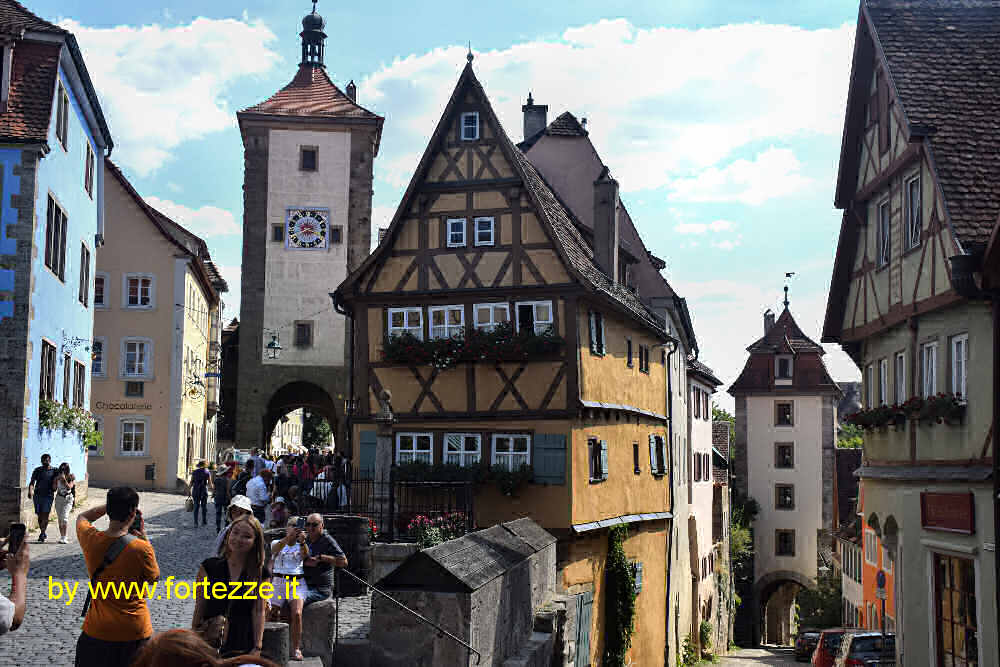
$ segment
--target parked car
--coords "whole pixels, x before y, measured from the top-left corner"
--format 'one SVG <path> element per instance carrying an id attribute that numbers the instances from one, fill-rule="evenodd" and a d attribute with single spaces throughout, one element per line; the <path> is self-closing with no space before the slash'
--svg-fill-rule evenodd
<path id="1" fill-rule="evenodd" d="M 831 628 L 822 631 L 812 658 L 812 663 L 813 667 L 833 667 L 836 658 L 839 654 L 842 639 L 845 632 L 850 631 L 843 628 Z"/>
<path id="2" fill-rule="evenodd" d="M 838 656 L 833 667 L 895 667 L 895 635 L 889 632 L 884 636 L 879 631 L 852 631 L 844 634 Z"/>
<path id="3" fill-rule="evenodd" d="M 805 662 L 810 660 L 819 640 L 821 630 L 811 629 L 805 629 L 799 631 L 796 637 L 794 645 L 794 649 L 796 661 Z"/>

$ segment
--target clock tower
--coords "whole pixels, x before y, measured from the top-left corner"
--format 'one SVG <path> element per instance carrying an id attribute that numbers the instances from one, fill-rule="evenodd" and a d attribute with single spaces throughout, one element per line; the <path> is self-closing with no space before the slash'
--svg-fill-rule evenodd
<path id="1" fill-rule="evenodd" d="M 373 163 L 378 150 L 384 119 L 357 104 L 353 80 L 344 92 L 333 83 L 324 65 L 325 23 L 313 2 L 313 10 L 302 21 L 302 59 L 291 82 L 266 100 L 237 113 L 245 157 L 242 277 L 237 398 L 234 419 L 238 447 L 264 447 L 276 422 L 288 412 L 302 406 L 327 418 L 337 437 L 339 447 L 344 445 L 343 405 L 347 390 L 348 339 L 346 317 L 334 311 L 329 293 L 369 254 Z"/>

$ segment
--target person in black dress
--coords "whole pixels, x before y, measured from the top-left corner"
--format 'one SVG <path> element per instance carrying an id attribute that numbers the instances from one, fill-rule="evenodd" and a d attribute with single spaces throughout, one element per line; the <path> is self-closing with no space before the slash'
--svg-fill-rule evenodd
<path id="1" fill-rule="evenodd" d="M 250 581 L 260 583 L 270 580 L 270 574 L 265 566 L 265 544 L 261 524 L 252 516 L 241 516 L 234 521 L 230 527 L 220 555 L 202 561 L 196 581 L 209 580 L 208 591 L 215 582 Z M 216 598 L 210 594 L 206 597 L 204 587 L 195 588 L 196 602 L 191 628 L 197 630 L 204 621 L 223 614 L 228 617 L 228 631 L 219 653 L 223 656 L 245 654 L 259 655 L 262 643 L 267 601 L 258 594 L 253 600 Z M 240 589 L 239 595 L 246 595 L 246 586 Z"/>

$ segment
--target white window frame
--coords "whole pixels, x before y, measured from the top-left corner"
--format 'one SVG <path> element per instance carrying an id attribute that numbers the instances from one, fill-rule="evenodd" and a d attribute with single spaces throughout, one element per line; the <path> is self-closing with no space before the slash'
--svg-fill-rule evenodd
<path id="1" fill-rule="evenodd" d="M 122 308 L 132 310 L 153 310 L 156 306 L 156 278 L 154 274 L 146 273 L 124 273 L 122 277 Z M 139 280 L 139 301 L 141 301 L 142 289 L 142 280 L 147 279 L 150 281 L 149 290 L 149 304 L 129 305 L 129 280 L 134 279 Z"/>
<path id="2" fill-rule="evenodd" d="M 905 352 L 897 352 L 894 356 L 894 393 L 895 404 L 902 405 L 907 399 L 906 374 L 906 359 Z"/>
<path id="3" fill-rule="evenodd" d="M 102 336 L 96 336 L 93 340 L 91 348 L 91 373 L 92 377 L 102 378 L 107 376 L 107 368 L 108 350 L 106 337 Z M 96 359 L 94 359 L 94 351 L 98 343 L 101 347 L 100 364 L 100 371 L 95 370 L 96 364 Z"/>
<path id="4" fill-rule="evenodd" d="M 968 338 L 968 333 L 956 335 L 952 337 L 950 346 L 951 350 L 951 392 L 962 400 L 967 400 L 969 347 Z M 956 363 L 959 357 L 958 346 L 962 347 L 960 363 Z"/>
<path id="5" fill-rule="evenodd" d="M 496 327 L 504 322 L 510 323 L 510 304 L 506 302 L 499 302 L 495 303 L 478 303 L 473 305 L 474 324 L 477 329 L 485 331 L 493 331 Z M 488 322 L 480 323 L 479 318 L 480 309 L 485 309 L 489 314 L 489 318 Z M 506 314 L 506 319 L 502 322 L 495 319 L 496 314 L 495 309 L 502 309 Z"/>
<path id="6" fill-rule="evenodd" d="M 428 327 L 431 339 L 442 338 L 450 338 L 459 335 L 463 332 L 465 324 L 464 315 L 464 305 L 447 305 L 445 306 L 432 306 L 428 308 L 429 314 Z M 448 324 L 448 314 L 456 311 L 460 314 L 460 322 L 457 324 Z M 444 317 L 445 325 L 434 325 L 434 315 L 437 313 L 444 313 Z M 444 328 L 443 335 L 437 335 L 435 330 Z"/>
<path id="7" fill-rule="evenodd" d="M 876 535 L 875 535 L 874 531 L 866 527 L 864 530 L 864 559 L 867 564 L 876 567 L 878 566 L 877 559 L 878 555 Z"/>
<path id="8" fill-rule="evenodd" d="M 495 246 L 495 218 L 491 216 L 474 217 L 473 235 L 474 233 L 474 244 L 476 247 L 487 246 Z M 489 225 L 489 240 L 480 240 L 480 232 L 479 223 L 488 221 Z"/>
<path id="9" fill-rule="evenodd" d="M 922 233 L 922 184 L 920 174 L 905 180 L 904 195 L 906 198 L 907 218 L 906 241 L 906 246 L 907 250 L 915 248 L 920 245 Z M 915 207 L 911 194 L 911 186 L 916 185 L 916 194 L 917 200 Z"/>
<path id="10" fill-rule="evenodd" d="M 521 331 L 520 318 L 520 306 L 532 305 L 533 330 L 535 334 L 540 334 L 551 327 L 554 329 L 554 319 L 553 302 L 550 300 L 541 300 L 537 301 L 521 301 L 515 303 L 515 312 L 517 320 L 516 325 L 517 331 Z M 548 306 L 549 315 L 549 319 L 543 322 L 539 322 L 536 306 L 543 305 Z"/>
<path id="11" fill-rule="evenodd" d="M 479 113 L 475 111 L 470 112 L 462 112 L 460 119 L 460 137 L 462 141 L 472 141 L 480 139 L 480 132 Z M 474 136 L 466 136 L 466 118 L 474 118 L 474 125 L 469 127 L 474 127 Z"/>
<path id="12" fill-rule="evenodd" d="M 606 354 L 606 346 L 604 320 L 603 314 L 599 311 L 590 311 L 588 314 L 588 322 L 590 337 L 590 349 L 592 354 L 603 356 Z"/>
<path id="13" fill-rule="evenodd" d="M 416 457 L 419 454 L 427 453 L 428 460 L 422 462 L 434 465 L 434 444 L 433 433 L 429 432 L 401 432 L 396 434 L 395 449 L 395 460 L 396 464 L 415 462 L 423 460 Z M 401 448 L 401 439 L 407 437 L 413 439 L 413 448 L 405 451 L 410 455 L 410 459 L 406 461 L 401 460 L 402 449 Z M 429 444 L 427 449 L 421 448 L 417 449 L 418 438 L 426 438 Z"/>
<path id="14" fill-rule="evenodd" d="M 101 271 L 96 271 L 94 274 L 94 299 L 93 304 L 95 309 L 103 310 L 108 308 L 109 300 L 109 290 L 110 284 L 109 273 Z M 104 285 L 103 292 L 103 300 L 99 302 L 97 299 L 97 294 L 96 285 L 98 280 L 103 280 Z"/>
<path id="15" fill-rule="evenodd" d="M 864 389 L 865 407 L 869 409 L 875 407 L 875 393 L 874 370 L 874 364 L 869 363 L 865 368 Z"/>
<path id="16" fill-rule="evenodd" d="M 505 467 L 509 472 L 514 470 L 513 464 L 515 457 L 524 455 L 525 459 L 523 465 L 531 465 L 531 436 L 527 434 L 496 433 L 492 435 L 491 444 L 491 465 L 500 465 Z M 510 439 L 512 448 L 510 452 L 497 452 L 497 441 L 500 439 Z M 526 446 L 526 451 L 522 454 L 513 452 L 513 443 L 515 439 L 521 439 L 525 440 Z"/>
<path id="17" fill-rule="evenodd" d="M 118 417 L 117 448 L 117 452 L 119 456 L 130 457 L 150 457 L 149 450 L 150 424 L 151 420 L 149 416 L 141 415 L 127 415 Z M 124 446 L 124 441 L 126 433 L 126 424 L 137 424 L 142 423 L 144 427 L 143 436 L 143 449 L 139 451 L 134 450 L 134 426 L 133 429 L 133 451 L 125 451 Z"/>
<path id="18" fill-rule="evenodd" d="M 478 465 L 482 459 L 482 438 L 481 434 L 475 433 L 446 433 L 444 437 L 443 450 L 443 463 L 459 465 L 464 467 Z M 457 437 L 459 449 L 452 451 L 449 450 L 449 441 Z M 476 449 L 472 450 L 466 448 L 468 438 L 474 439 L 476 444 Z M 455 462 L 449 460 L 452 456 L 456 456 L 458 460 Z"/>
<path id="19" fill-rule="evenodd" d="M 446 222 L 446 243 L 447 247 L 465 247 L 467 244 L 467 218 L 448 218 Z M 461 232 L 461 241 L 453 241 L 452 236 L 453 232 Z M 460 224 L 460 228 L 454 231 L 452 227 L 456 223 Z"/>
<path id="20" fill-rule="evenodd" d="M 937 392 L 937 357 L 938 341 L 922 344 L 920 348 L 921 370 L 921 395 L 925 398 L 935 395 Z"/>
<path id="21" fill-rule="evenodd" d="M 423 307 L 402 307 L 400 308 L 389 308 L 387 319 L 387 332 L 389 336 L 396 336 L 405 333 L 410 333 L 420 340 L 424 340 L 424 328 Z M 394 313 L 402 313 L 404 325 L 400 327 L 393 326 L 392 321 Z M 409 319 L 408 315 L 412 313 L 417 313 L 420 321 L 418 327 L 408 326 Z"/>
<path id="22" fill-rule="evenodd" d="M 154 351 L 154 342 L 150 337 L 122 337 L 120 347 L 120 358 L 119 371 L 121 379 L 132 380 L 145 380 L 152 379 L 153 375 Z M 143 363 L 143 373 L 139 374 L 128 373 L 127 362 L 127 348 L 130 343 L 144 344 L 145 348 Z"/>
<path id="23" fill-rule="evenodd" d="M 891 204 L 889 199 L 885 199 L 878 204 L 876 212 L 877 214 L 877 245 L 876 250 L 877 266 L 882 267 L 888 265 L 891 259 Z M 883 210 L 886 211 L 885 223 L 883 226 Z"/>
<path id="24" fill-rule="evenodd" d="M 878 385 L 879 393 L 878 397 L 879 405 L 886 405 L 889 403 L 888 384 L 888 374 L 889 370 L 888 363 L 888 359 L 884 358 L 878 361 Z"/>

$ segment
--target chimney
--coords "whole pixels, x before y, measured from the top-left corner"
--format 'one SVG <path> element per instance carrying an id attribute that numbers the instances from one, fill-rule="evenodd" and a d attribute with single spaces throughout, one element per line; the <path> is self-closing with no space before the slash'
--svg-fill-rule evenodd
<path id="1" fill-rule="evenodd" d="M 351 101 L 356 103 L 356 86 L 353 80 L 351 80 L 346 87 L 346 94 L 351 100 Z"/>
<path id="2" fill-rule="evenodd" d="M 619 201 L 619 184 L 610 177 L 608 168 L 604 167 L 599 177 L 594 183 L 594 258 L 597 265 L 614 283 L 618 281 L 619 223 L 618 217 Z"/>
<path id="3" fill-rule="evenodd" d="M 764 332 L 766 336 L 775 324 L 775 316 L 772 310 L 767 309 L 764 314 Z"/>
<path id="4" fill-rule="evenodd" d="M 523 139 L 526 140 L 536 134 L 547 126 L 547 105 L 535 105 L 531 93 L 529 92 L 527 103 L 522 106 L 523 118 Z"/>

